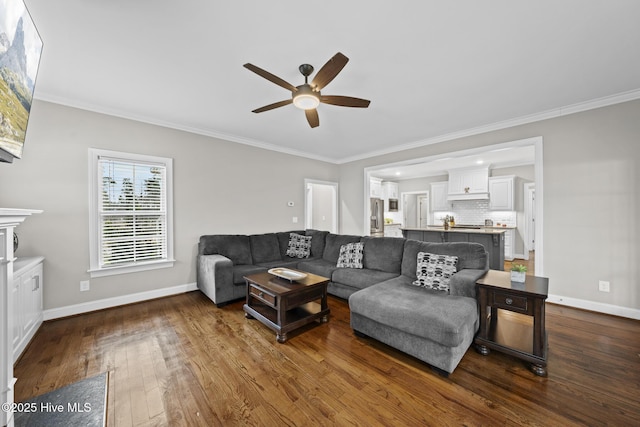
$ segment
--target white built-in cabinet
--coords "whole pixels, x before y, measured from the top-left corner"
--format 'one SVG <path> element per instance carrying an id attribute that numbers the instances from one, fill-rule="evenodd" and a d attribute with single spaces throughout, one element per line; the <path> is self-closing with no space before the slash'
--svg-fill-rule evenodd
<path id="1" fill-rule="evenodd" d="M 14 385 L 17 380 L 13 375 L 13 343 L 14 319 L 22 308 L 14 305 L 14 276 L 16 260 L 14 256 L 13 239 L 13 233 L 15 228 L 26 220 L 31 215 L 41 213 L 41 210 L 0 208 L 0 402 L 4 407 L 13 408 L 14 400 Z M 0 426 L 14 426 L 13 411 L 0 411 Z"/>
<path id="2" fill-rule="evenodd" d="M 515 176 L 501 176 L 499 177 L 493 177 L 489 178 L 489 210 L 514 211 L 514 186 Z"/>
<path id="3" fill-rule="evenodd" d="M 384 194 L 383 190 L 382 181 L 381 179 L 372 177 L 371 179 L 370 177 L 370 197 L 373 198 L 380 198 L 380 199 L 384 198 Z"/>
<path id="4" fill-rule="evenodd" d="M 384 181 L 382 182 L 384 198 L 387 199 L 398 199 L 398 185 L 396 182 L 388 181 Z"/>
<path id="5" fill-rule="evenodd" d="M 486 194 L 488 191 L 488 168 L 475 168 L 471 169 L 464 169 L 450 170 L 449 173 L 448 189 L 449 195 L 482 194 Z"/>
<path id="6" fill-rule="evenodd" d="M 11 288 L 11 296 L 13 307 L 12 341 L 13 345 L 13 363 L 17 360 L 37 331 L 43 321 L 43 301 L 42 297 L 43 275 L 43 257 L 25 257 L 14 260 L 13 284 Z"/>
<path id="7" fill-rule="evenodd" d="M 431 206 L 431 211 L 450 211 L 450 203 L 447 199 L 448 195 L 448 182 L 444 181 L 445 182 L 434 182 L 430 184 Z"/>

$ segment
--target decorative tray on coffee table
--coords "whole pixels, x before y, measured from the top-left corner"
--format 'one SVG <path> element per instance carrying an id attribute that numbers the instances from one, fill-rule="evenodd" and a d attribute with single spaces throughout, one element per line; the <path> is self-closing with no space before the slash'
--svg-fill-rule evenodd
<path id="1" fill-rule="evenodd" d="M 285 268 L 273 268 L 269 270 L 268 269 L 268 273 L 289 281 L 291 282 L 301 280 L 307 277 L 307 274 L 297 271 Z"/>

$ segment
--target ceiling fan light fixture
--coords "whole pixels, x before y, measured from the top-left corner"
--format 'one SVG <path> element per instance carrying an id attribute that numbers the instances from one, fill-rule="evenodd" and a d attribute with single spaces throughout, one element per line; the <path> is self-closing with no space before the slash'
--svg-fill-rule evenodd
<path id="1" fill-rule="evenodd" d="M 309 85 L 305 84 L 298 87 L 296 91 L 293 96 L 293 104 L 298 108 L 305 110 L 315 109 L 320 103 L 320 97 L 318 92 L 313 91 Z"/>

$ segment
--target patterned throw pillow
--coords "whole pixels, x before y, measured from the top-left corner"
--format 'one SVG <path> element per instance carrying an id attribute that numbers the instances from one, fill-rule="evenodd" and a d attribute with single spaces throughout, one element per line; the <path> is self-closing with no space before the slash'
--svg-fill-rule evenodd
<path id="1" fill-rule="evenodd" d="M 337 263 L 337 268 L 352 268 L 363 269 L 363 251 L 364 247 L 362 242 L 357 242 L 346 244 L 341 246 L 340 251 L 339 257 Z"/>
<path id="2" fill-rule="evenodd" d="M 287 256 L 297 258 L 308 258 L 310 254 L 312 236 L 305 236 L 295 233 L 290 233 L 290 235 L 287 252 L 286 253 Z"/>
<path id="3" fill-rule="evenodd" d="M 449 284 L 451 276 L 456 273 L 457 268 L 458 257 L 454 256 L 440 255 L 423 252 L 419 252 L 417 258 L 417 280 L 412 284 L 429 289 L 443 291 L 449 293 Z"/>

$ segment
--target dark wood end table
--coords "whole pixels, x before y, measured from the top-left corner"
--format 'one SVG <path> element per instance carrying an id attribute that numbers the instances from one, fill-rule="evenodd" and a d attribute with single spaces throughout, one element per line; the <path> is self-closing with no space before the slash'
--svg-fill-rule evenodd
<path id="1" fill-rule="evenodd" d="M 548 295 L 548 278 L 527 275 L 524 283 L 512 282 L 510 276 L 510 272 L 490 270 L 476 282 L 480 317 L 480 329 L 475 339 L 476 349 L 481 355 L 488 355 L 492 349 L 517 357 L 531 363 L 531 369 L 537 375 L 546 377 L 547 353 L 547 338 L 545 328 L 545 301 Z"/>
<path id="2" fill-rule="evenodd" d="M 247 284 L 246 302 L 243 307 L 247 319 L 255 318 L 276 332 L 276 338 L 279 343 L 284 343 L 287 339 L 287 333 L 315 321 L 322 323 L 327 322 L 330 311 L 327 302 L 327 290 L 328 278 L 308 273 L 305 278 L 294 282 L 264 272 L 243 277 Z"/>

